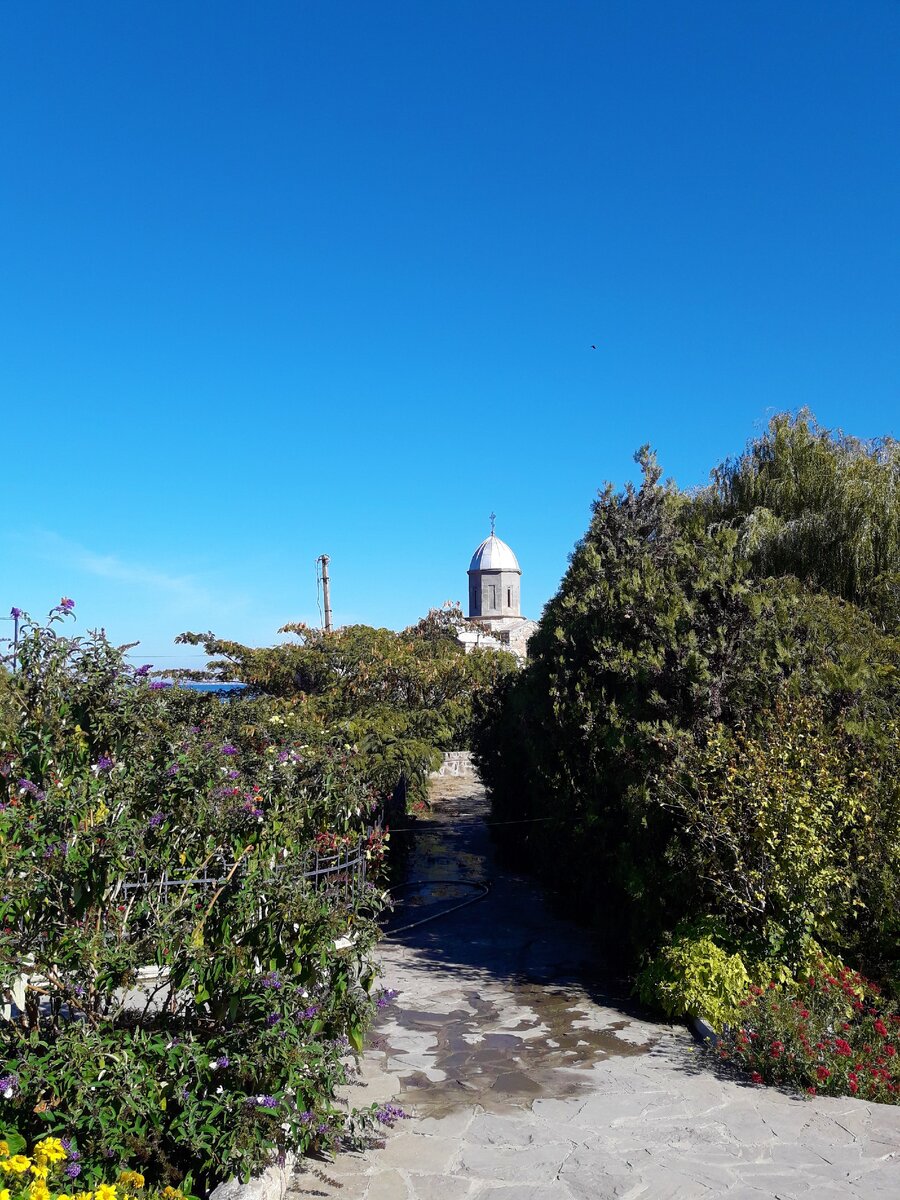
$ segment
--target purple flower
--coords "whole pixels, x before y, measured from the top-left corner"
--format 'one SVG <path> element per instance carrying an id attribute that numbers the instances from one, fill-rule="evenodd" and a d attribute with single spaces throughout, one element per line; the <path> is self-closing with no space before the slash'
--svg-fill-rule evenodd
<path id="1" fill-rule="evenodd" d="M 166 770 L 165 774 L 170 777 L 173 777 L 177 775 L 180 769 L 179 764 L 171 764 Z"/>
<path id="2" fill-rule="evenodd" d="M 69 1178 L 74 1179 L 80 1175 L 82 1168 L 78 1162 L 72 1162 L 68 1163 L 65 1169 L 65 1173 Z"/>
<path id="3" fill-rule="evenodd" d="M 375 1000 L 377 1009 L 383 1009 L 390 1005 L 396 998 L 399 993 L 397 990 L 389 989 L 383 989 Z"/>
<path id="4" fill-rule="evenodd" d="M 230 1064 L 230 1058 L 226 1055 L 221 1055 L 216 1061 L 216 1066 L 220 1069 L 224 1069 L 228 1068 Z"/>
<path id="5" fill-rule="evenodd" d="M 150 689 L 155 690 L 164 690 L 172 685 L 166 681 L 154 680 L 149 685 Z"/>
<path id="6" fill-rule="evenodd" d="M 399 1107 L 389 1103 L 375 1110 L 375 1118 L 381 1123 L 391 1128 L 398 1120 L 407 1119 L 408 1115 Z"/>
<path id="7" fill-rule="evenodd" d="M 22 610 L 16 607 L 12 607 L 10 610 L 10 617 L 14 619 L 19 619 L 22 615 Z"/>
<path id="8" fill-rule="evenodd" d="M 309 1110 L 307 1110 L 302 1112 L 297 1116 L 301 1124 L 310 1124 L 314 1119 L 315 1113 Z"/>
<path id="9" fill-rule="evenodd" d="M 41 790 L 38 786 L 29 780 L 23 778 L 18 781 L 18 785 L 22 792 L 30 795 L 39 800 L 45 800 L 45 792 Z"/>
<path id="10" fill-rule="evenodd" d="M 112 758 L 105 755 L 101 755 L 97 762 L 96 767 L 98 772 L 107 772 L 111 770 L 114 764 Z"/>
<path id="11" fill-rule="evenodd" d="M 151 669 L 153 664 L 148 663 L 142 665 L 135 670 L 135 676 L 142 678 L 146 677 Z"/>
<path id="12" fill-rule="evenodd" d="M 311 1020 L 318 1014 L 320 1007 L 319 1005 L 313 1005 L 305 1009 L 298 1011 L 297 1015 L 297 1019 L 302 1020 Z"/>
<path id="13" fill-rule="evenodd" d="M 266 1021 L 267 1026 L 272 1027 L 279 1023 L 281 1019 L 280 1015 L 274 1011 L 267 1016 Z"/>
<path id="14" fill-rule="evenodd" d="M 227 743 L 221 747 L 221 754 L 228 756 L 232 756 L 238 754 L 238 749 L 233 744 Z"/>
<path id="15" fill-rule="evenodd" d="M 277 1107 L 278 1102 L 272 1095 L 258 1095 L 254 1097 L 248 1097 L 246 1104 L 258 1107 L 272 1109 Z"/>
<path id="16" fill-rule="evenodd" d="M 230 780 L 236 780 L 239 776 L 239 772 L 236 770 L 229 770 L 227 773 L 226 778 Z"/>
<path id="17" fill-rule="evenodd" d="M 156 828 L 164 821 L 164 814 L 161 812 L 156 812 L 151 817 L 148 824 L 150 828 Z"/>
<path id="18" fill-rule="evenodd" d="M 288 760 L 289 756 L 289 752 L 287 750 L 283 750 L 277 755 L 278 762 L 283 763 Z"/>
<path id="19" fill-rule="evenodd" d="M 5 1099 L 10 1099 L 18 1093 L 19 1089 L 19 1081 L 16 1074 L 12 1073 L 0 1078 L 0 1095 Z"/>
<path id="20" fill-rule="evenodd" d="M 188 731 L 192 734 L 197 734 L 201 731 L 201 727 L 198 725 L 192 725 L 188 727 Z"/>
<path id="21" fill-rule="evenodd" d="M 75 601 L 67 597 L 62 597 L 60 601 L 59 608 L 67 612 L 72 610 L 75 606 Z"/>
<path id="22" fill-rule="evenodd" d="M 272 971 L 264 975 L 260 981 L 262 989 L 270 989 L 279 990 L 284 986 L 277 972 Z"/>

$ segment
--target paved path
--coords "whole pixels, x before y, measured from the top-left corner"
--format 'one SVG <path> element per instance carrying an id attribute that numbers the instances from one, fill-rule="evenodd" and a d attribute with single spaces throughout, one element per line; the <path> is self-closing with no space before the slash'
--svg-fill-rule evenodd
<path id="1" fill-rule="evenodd" d="M 700 1063 L 696 1047 L 685 1029 L 645 1020 L 624 988 L 596 973 L 589 937 L 583 929 L 550 916 L 533 884 L 498 868 L 484 821 L 488 807 L 480 785 L 452 779 L 435 781 L 432 813 L 421 822 L 408 877 L 433 881 L 427 887 L 410 886 L 392 922 L 396 928 L 478 893 L 479 888 L 437 881 L 491 882 L 488 898 L 390 938 L 384 944 L 384 985 L 400 991 L 395 1006 L 384 1011 L 364 1058 L 361 1085 L 350 1090 L 351 1104 L 393 1099 L 414 1116 L 387 1135 L 385 1148 L 341 1156 L 318 1177 L 306 1172 L 294 1178 L 292 1197 L 341 1196 L 348 1200 L 638 1200 L 727 1196 L 731 1200 L 900 1197 L 900 1108 L 849 1100 L 797 1098 L 716 1075 Z"/>

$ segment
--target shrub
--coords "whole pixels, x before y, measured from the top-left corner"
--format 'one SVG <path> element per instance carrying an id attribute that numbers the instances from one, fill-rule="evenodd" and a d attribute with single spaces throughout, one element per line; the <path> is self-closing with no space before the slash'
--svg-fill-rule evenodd
<path id="1" fill-rule="evenodd" d="M 110 1165 L 139 1169 L 153 1185 L 202 1189 L 231 1174 L 248 1175 L 276 1154 L 325 1146 L 344 1128 L 345 1116 L 332 1102 L 350 1047 L 358 1049 L 373 1006 L 369 993 L 376 973 L 370 957 L 381 893 L 351 889 L 345 872 L 325 891 L 304 877 L 309 854 L 359 844 L 373 862 L 379 846 L 365 846 L 365 828 L 379 802 L 353 768 L 354 752 L 321 731 L 314 746 L 286 737 L 284 720 L 259 702 L 220 703 L 214 696 L 187 696 L 153 686 L 143 668 L 133 670 L 101 634 L 72 639 L 59 629 L 70 609 L 63 604 L 45 627 L 25 620 L 17 667 L 0 724 L 0 766 L 7 794 L 0 806 L 0 854 L 4 883 L 0 906 L 0 982 L 8 1011 L 0 1023 L 0 1124 L 33 1140 L 48 1135 L 75 1139 L 86 1184 L 105 1181 Z"/>
<path id="2" fill-rule="evenodd" d="M 733 1062 L 756 1082 L 781 1085 L 814 1094 L 848 1095 L 895 1104 L 900 1098 L 900 1013 L 882 999 L 878 987 L 847 967 L 835 974 L 822 964 L 805 979 L 783 988 L 772 981 L 765 987 L 755 987 L 743 1002 L 740 1024 L 726 1030 L 714 1051 L 720 1060 Z"/>
<path id="3" fill-rule="evenodd" d="M 675 932 L 670 943 L 663 946 L 654 959 L 638 976 L 636 986 L 642 1002 L 661 1008 L 669 1017 L 701 1017 L 718 1030 L 741 1013 L 740 1005 L 753 981 L 740 954 L 730 953 L 715 940 L 716 930 L 709 927 L 709 922 L 698 925 L 681 925 Z"/>
<path id="4" fill-rule="evenodd" d="M 590 523 L 529 645 L 530 663 L 481 700 L 475 754 L 508 842 L 567 896 L 633 967 L 651 960 L 666 1003 L 685 1003 L 708 983 L 715 1004 L 729 1004 L 715 979 L 731 956 L 793 974 L 816 944 L 894 986 L 900 978 L 900 634 L 896 619 L 900 557 L 900 460 L 895 442 L 861 443 L 816 428 L 809 418 L 779 417 L 739 462 L 721 467 L 709 489 L 688 494 L 667 483 L 647 447 L 637 454 L 643 480 L 618 492 L 608 485 L 593 504 Z M 712 944 L 679 946 L 681 923 L 707 917 L 723 933 Z M 709 979 L 698 982 L 698 954 Z"/>

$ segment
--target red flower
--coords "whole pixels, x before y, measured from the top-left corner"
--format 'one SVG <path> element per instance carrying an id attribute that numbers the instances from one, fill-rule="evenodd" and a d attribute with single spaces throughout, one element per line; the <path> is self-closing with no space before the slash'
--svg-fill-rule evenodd
<path id="1" fill-rule="evenodd" d="M 816 1088 L 811 1086 L 806 1089 L 808 1094 L 813 1096 L 817 1095 Z"/>
<path id="2" fill-rule="evenodd" d="M 877 1033 L 884 1038 L 889 1037 L 889 1031 L 883 1021 L 879 1017 L 874 1023 L 874 1027 Z"/>
<path id="3" fill-rule="evenodd" d="M 754 1071 L 751 1075 L 751 1081 L 755 1084 L 763 1084 L 763 1078 L 761 1074 Z"/>
<path id="4" fill-rule="evenodd" d="M 831 1073 L 829 1069 L 823 1065 L 821 1065 L 816 1069 L 817 1078 L 821 1081 L 825 1081 L 829 1077 Z"/>
<path id="5" fill-rule="evenodd" d="M 841 1038 L 835 1038 L 835 1051 L 840 1055 L 846 1057 L 852 1056 L 852 1048 L 846 1040 Z"/>
<path id="6" fill-rule="evenodd" d="M 855 1074 L 851 1073 L 848 1076 L 848 1085 L 851 1093 L 855 1094 L 858 1090 L 858 1080 Z"/>

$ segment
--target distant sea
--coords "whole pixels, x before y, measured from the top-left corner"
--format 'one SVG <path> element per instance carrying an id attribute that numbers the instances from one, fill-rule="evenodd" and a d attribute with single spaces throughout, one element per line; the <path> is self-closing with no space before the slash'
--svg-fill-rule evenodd
<path id="1" fill-rule="evenodd" d="M 247 685 L 240 682 L 204 682 L 182 681 L 179 685 L 193 690 L 208 692 L 213 692 L 221 694 L 230 694 L 244 689 Z"/>

